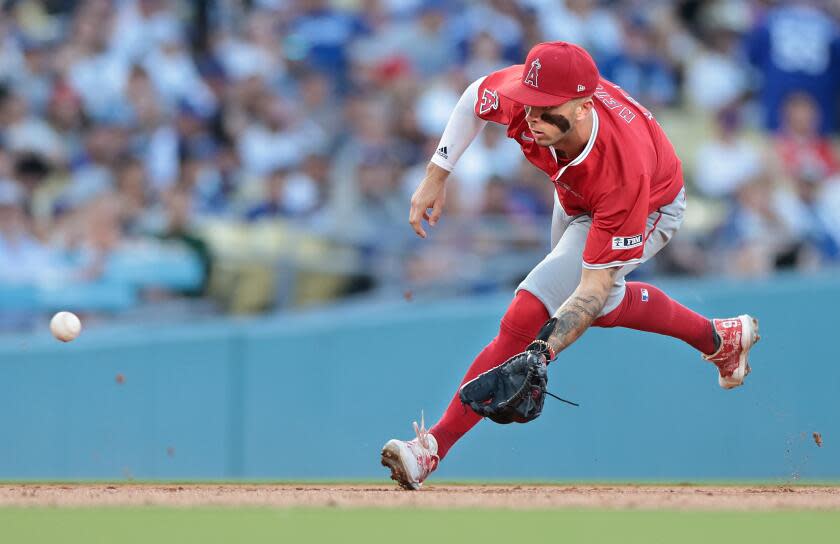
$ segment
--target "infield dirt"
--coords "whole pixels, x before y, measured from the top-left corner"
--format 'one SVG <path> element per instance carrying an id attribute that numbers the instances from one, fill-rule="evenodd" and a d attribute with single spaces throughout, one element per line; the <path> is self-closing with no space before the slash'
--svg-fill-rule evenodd
<path id="1" fill-rule="evenodd" d="M 235 484 L 113 484 L 0 484 L 0 506 L 66 507 L 138 506 L 187 507 L 197 506 L 264 507 L 415 508 L 449 509 L 454 508 L 557 509 L 574 508 L 708 510 L 840 510 L 840 486 L 747 486 L 631 485 L 430 485 L 417 492 L 404 491 L 390 485 L 309 484 L 305 485 Z"/>

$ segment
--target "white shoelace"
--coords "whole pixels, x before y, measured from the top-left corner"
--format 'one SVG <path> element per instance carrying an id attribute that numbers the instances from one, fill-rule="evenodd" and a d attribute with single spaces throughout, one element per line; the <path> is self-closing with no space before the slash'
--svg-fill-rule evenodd
<path id="1" fill-rule="evenodd" d="M 415 433 L 417 437 L 418 444 L 426 450 L 430 450 L 430 443 L 428 438 L 430 434 L 429 431 L 425 428 L 424 417 L 424 413 L 421 409 L 421 422 L 419 426 L 416 421 L 413 422 L 413 426 Z"/>
<path id="2" fill-rule="evenodd" d="M 416 436 L 416 446 L 411 447 L 411 443 L 409 443 L 411 449 L 414 453 L 420 469 L 422 473 L 418 476 L 421 483 L 430 473 L 436 469 L 439 461 L 439 456 L 431 451 L 430 433 L 425 427 L 424 414 L 421 410 L 421 421 L 419 426 L 415 420 L 413 426 Z"/>

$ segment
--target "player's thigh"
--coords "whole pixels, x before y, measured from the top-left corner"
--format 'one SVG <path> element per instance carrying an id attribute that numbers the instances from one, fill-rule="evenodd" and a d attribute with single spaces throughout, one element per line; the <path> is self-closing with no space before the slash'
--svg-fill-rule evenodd
<path id="1" fill-rule="evenodd" d="M 600 315 L 606 315 L 618 306 L 623 298 L 626 290 L 625 276 L 653 257 L 667 245 L 682 225 L 686 208 L 685 193 L 684 188 L 673 202 L 661 208 L 649 216 L 647 220 L 646 237 L 641 262 L 622 267 L 616 274 L 613 286 L 603 309 Z"/>
<path id="2" fill-rule="evenodd" d="M 682 189 L 675 199 L 669 204 L 650 214 L 647 220 L 645 244 L 643 250 L 643 255 L 640 263 L 624 266 L 616 276 L 622 278 L 639 266 L 652 258 L 668 244 L 682 225 L 686 208 L 685 189 Z"/>
<path id="3" fill-rule="evenodd" d="M 591 223 L 591 218 L 584 216 L 572 219 L 565 227 L 551 251 L 528 275 L 520 284 L 516 290 L 526 290 L 543 302 L 550 314 L 554 313 L 568 298 L 579 284 L 582 270 L 582 255 Z"/>
<path id="4" fill-rule="evenodd" d="M 516 290 L 525 289 L 541 300 L 552 315 L 568 298 L 578 286 L 582 272 L 582 256 L 592 219 L 586 216 L 571 217 L 567 215 L 555 200 L 555 206 L 552 227 L 552 250 L 528 275 Z M 654 256 L 669 243 L 682 224 L 686 205 L 684 188 L 673 202 L 659 209 L 648 217 L 646 228 L 646 239 L 641 262 L 645 262 Z M 605 315 L 617 307 L 623 298 L 626 290 L 625 276 L 642 263 L 623 266 L 618 272 L 605 305 L 600 315 Z"/>

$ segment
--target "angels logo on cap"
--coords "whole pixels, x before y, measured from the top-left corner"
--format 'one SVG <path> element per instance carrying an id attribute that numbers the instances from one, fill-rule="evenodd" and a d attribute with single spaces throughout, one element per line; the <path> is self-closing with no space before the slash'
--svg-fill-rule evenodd
<path id="1" fill-rule="evenodd" d="M 525 84 L 529 84 L 535 88 L 539 88 L 538 81 L 539 71 L 541 67 L 540 59 L 536 57 L 531 63 L 530 69 L 524 81 Z"/>
<path id="2" fill-rule="evenodd" d="M 522 67 L 521 78 L 507 80 L 496 89 L 499 94 L 521 104 L 542 107 L 557 106 L 569 100 L 591 95 L 599 81 L 599 71 L 593 59 L 582 47 L 566 42 L 547 42 L 535 45 L 529 52 Z"/>

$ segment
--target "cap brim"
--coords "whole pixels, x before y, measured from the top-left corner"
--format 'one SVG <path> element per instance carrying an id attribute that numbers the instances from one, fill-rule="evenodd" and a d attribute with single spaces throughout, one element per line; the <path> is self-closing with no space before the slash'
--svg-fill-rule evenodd
<path id="1" fill-rule="evenodd" d="M 499 94 L 522 105 L 544 107 L 560 105 L 575 97 L 566 97 L 545 93 L 524 84 L 519 78 L 504 83 L 496 90 Z"/>

